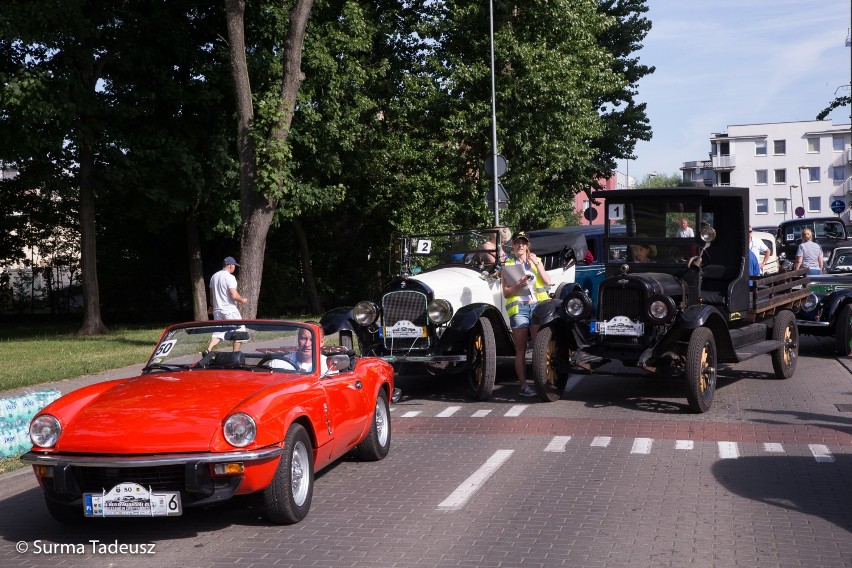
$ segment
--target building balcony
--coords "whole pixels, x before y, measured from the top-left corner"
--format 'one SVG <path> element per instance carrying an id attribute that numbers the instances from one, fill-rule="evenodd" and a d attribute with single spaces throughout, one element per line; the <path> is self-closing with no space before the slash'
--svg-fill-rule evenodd
<path id="1" fill-rule="evenodd" d="M 731 155 L 724 155 L 720 156 L 712 156 L 712 166 L 715 171 L 732 171 L 735 167 L 735 156 Z"/>

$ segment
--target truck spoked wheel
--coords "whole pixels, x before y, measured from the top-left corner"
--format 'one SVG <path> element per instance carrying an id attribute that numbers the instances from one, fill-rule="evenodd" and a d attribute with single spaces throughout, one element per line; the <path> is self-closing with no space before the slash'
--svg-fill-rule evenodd
<path id="1" fill-rule="evenodd" d="M 687 399 L 691 409 L 699 413 L 706 412 L 711 406 L 714 398 L 717 379 L 717 357 L 715 340 L 709 328 L 699 327 L 692 334 L 689 341 L 687 352 L 685 372 L 688 383 Z"/>
<path id="2" fill-rule="evenodd" d="M 798 330 L 794 314 L 788 310 L 783 310 L 776 315 L 773 327 L 772 338 L 780 341 L 784 344 L 771 354 L 773 368 L 777 379 L 787 379 L 793 376 L 797 365 L 799 341 Z"/>
<path id="3" fill-rule="evenodd" d="M 560 373 L 559 348 L 554 332 L 553 327 L 546 327 L 539 330 L 534 344 L 533 357 L 533 373 L 535 385 L 540 398 L 546 402 L 553 402 L 559 400 L 567 382 L 567 373 Z"/>
<path id="4" fill-rule="evenodd" d="M 468 381 L 472 397 L 478 401 L 485 401 L 489 399 L 494 387 L 496 375 L 496 344 L 492 324 L 486 317 L 480 317 L 477 325 L 471 334 L 467 357 L 468 357 Z"/>

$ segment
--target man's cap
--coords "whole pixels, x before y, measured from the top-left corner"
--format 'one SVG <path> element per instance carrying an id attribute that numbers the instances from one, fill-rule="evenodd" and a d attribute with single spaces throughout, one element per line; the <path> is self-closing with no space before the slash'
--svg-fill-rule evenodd
<path id="1" fill-rule="evenodd" d="M 523 239 L 527 241 L 529 244 L 529 238 L 526 233 L 525 231 L 518 231 L 513 234 L 511 240 L 512 243 L 519 239 Z"/>
<path id="2" fill-rule="evenodd" d="M 225 258 L 223 262 L 223 266 L 231 265 L 240 266 L 239 264 L 234 257 L 229 256 Z"/>

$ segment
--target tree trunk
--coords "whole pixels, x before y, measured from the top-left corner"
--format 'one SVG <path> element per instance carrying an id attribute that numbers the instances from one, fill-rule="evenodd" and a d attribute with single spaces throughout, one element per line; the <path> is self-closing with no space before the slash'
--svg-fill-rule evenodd
<path id="1" fill-rule="evenodd" d="M 314 314 L 321 314 L 323 310 L 320 302 L 312 269 L 311 257 L 307 238 L 303 227 L 298 219 L 294 219 L 292 223 L 297 239 L 304 269 L 304 278 L 310 311 Z"/>
<path id="2" fill-rule="evenodd" d="M 257 316 L 257 303 L 262 279 L 266 237 L 277 205 L 277 199 L 265 197 L 256 188 L 257 173 L 255 148 L 250 135 L 253 118 L 252 95 L 246 59 L 244 16 L 245 0 L 225 0 L 231 67 L 237 106 L 237 144 L 240 163 L 241 227 L 240 278 L 240 293 L 248 298 L 248 303 L 240 308 L 242 317 L 251 319 Z M 273 139 L 286 142 L 302 77 L 300 66 L 305 29 L 312 9 L 313 0 L 297 0 L 290 15 L 290 27 L 284 42 L 285 48 L 282 53 L 284 73 L 282 82 L 281 107 L 284 111 L 281 120 L 272 134 Z"/>
<path id="3" fill-rule="evenodd" d="M 189 212 L 185 228 L 186 232 L 187 247 L 193 304 L 193 316 L 196 321 L 203 321 L 208 319 L 207 308 L 208 304 L 206 288 L 204 279 L 199 235 L 197 211 L 197 204 L 194 204 Z"/>
<path id="4" fill-rule="evenodd" d="M 101 319 L 99 301 L 99 291 L 96 256 L 95 206 L 91 181 L 91 173 L 94 161 L 94 156 L 90 143 L 83 141 L 79 152 L 80 164 L 79 168 L 80 196 L 81 271 L 83 296 L 83 305 L 84 319 L 77 335 L 91 335 L 106 334 L 108 330 Z"/>

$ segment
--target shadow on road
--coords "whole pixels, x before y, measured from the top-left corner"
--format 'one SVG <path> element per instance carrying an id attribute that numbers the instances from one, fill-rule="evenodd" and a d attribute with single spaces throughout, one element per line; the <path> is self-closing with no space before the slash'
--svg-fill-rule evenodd
<path id="1" fill-rule="evenodd" d="M 723 459 L 714 463 L 712 471 L 716 479 L 726 490 L 748 499 L 804 515 L 798 520 L 805 529 L 811 524 L 808 517 L 821 518 L 847 531 L 852 531 L 852 494 L 847 491 L 838 491 L 838 488 L 849 487 L 852 475 L 852 455 L 838 455 L 835 463 L 819 463 L 813 457 L 775 456 L 743 457 L 737 459 Z M 789 521 L 785 521 L 784 531 L 796 533 L 797 520 L 790 526 Z M 770 523 L 770 519 L 779 517 L 767 514 L 767 516 L 757 515 L 761 523 Z"/>

